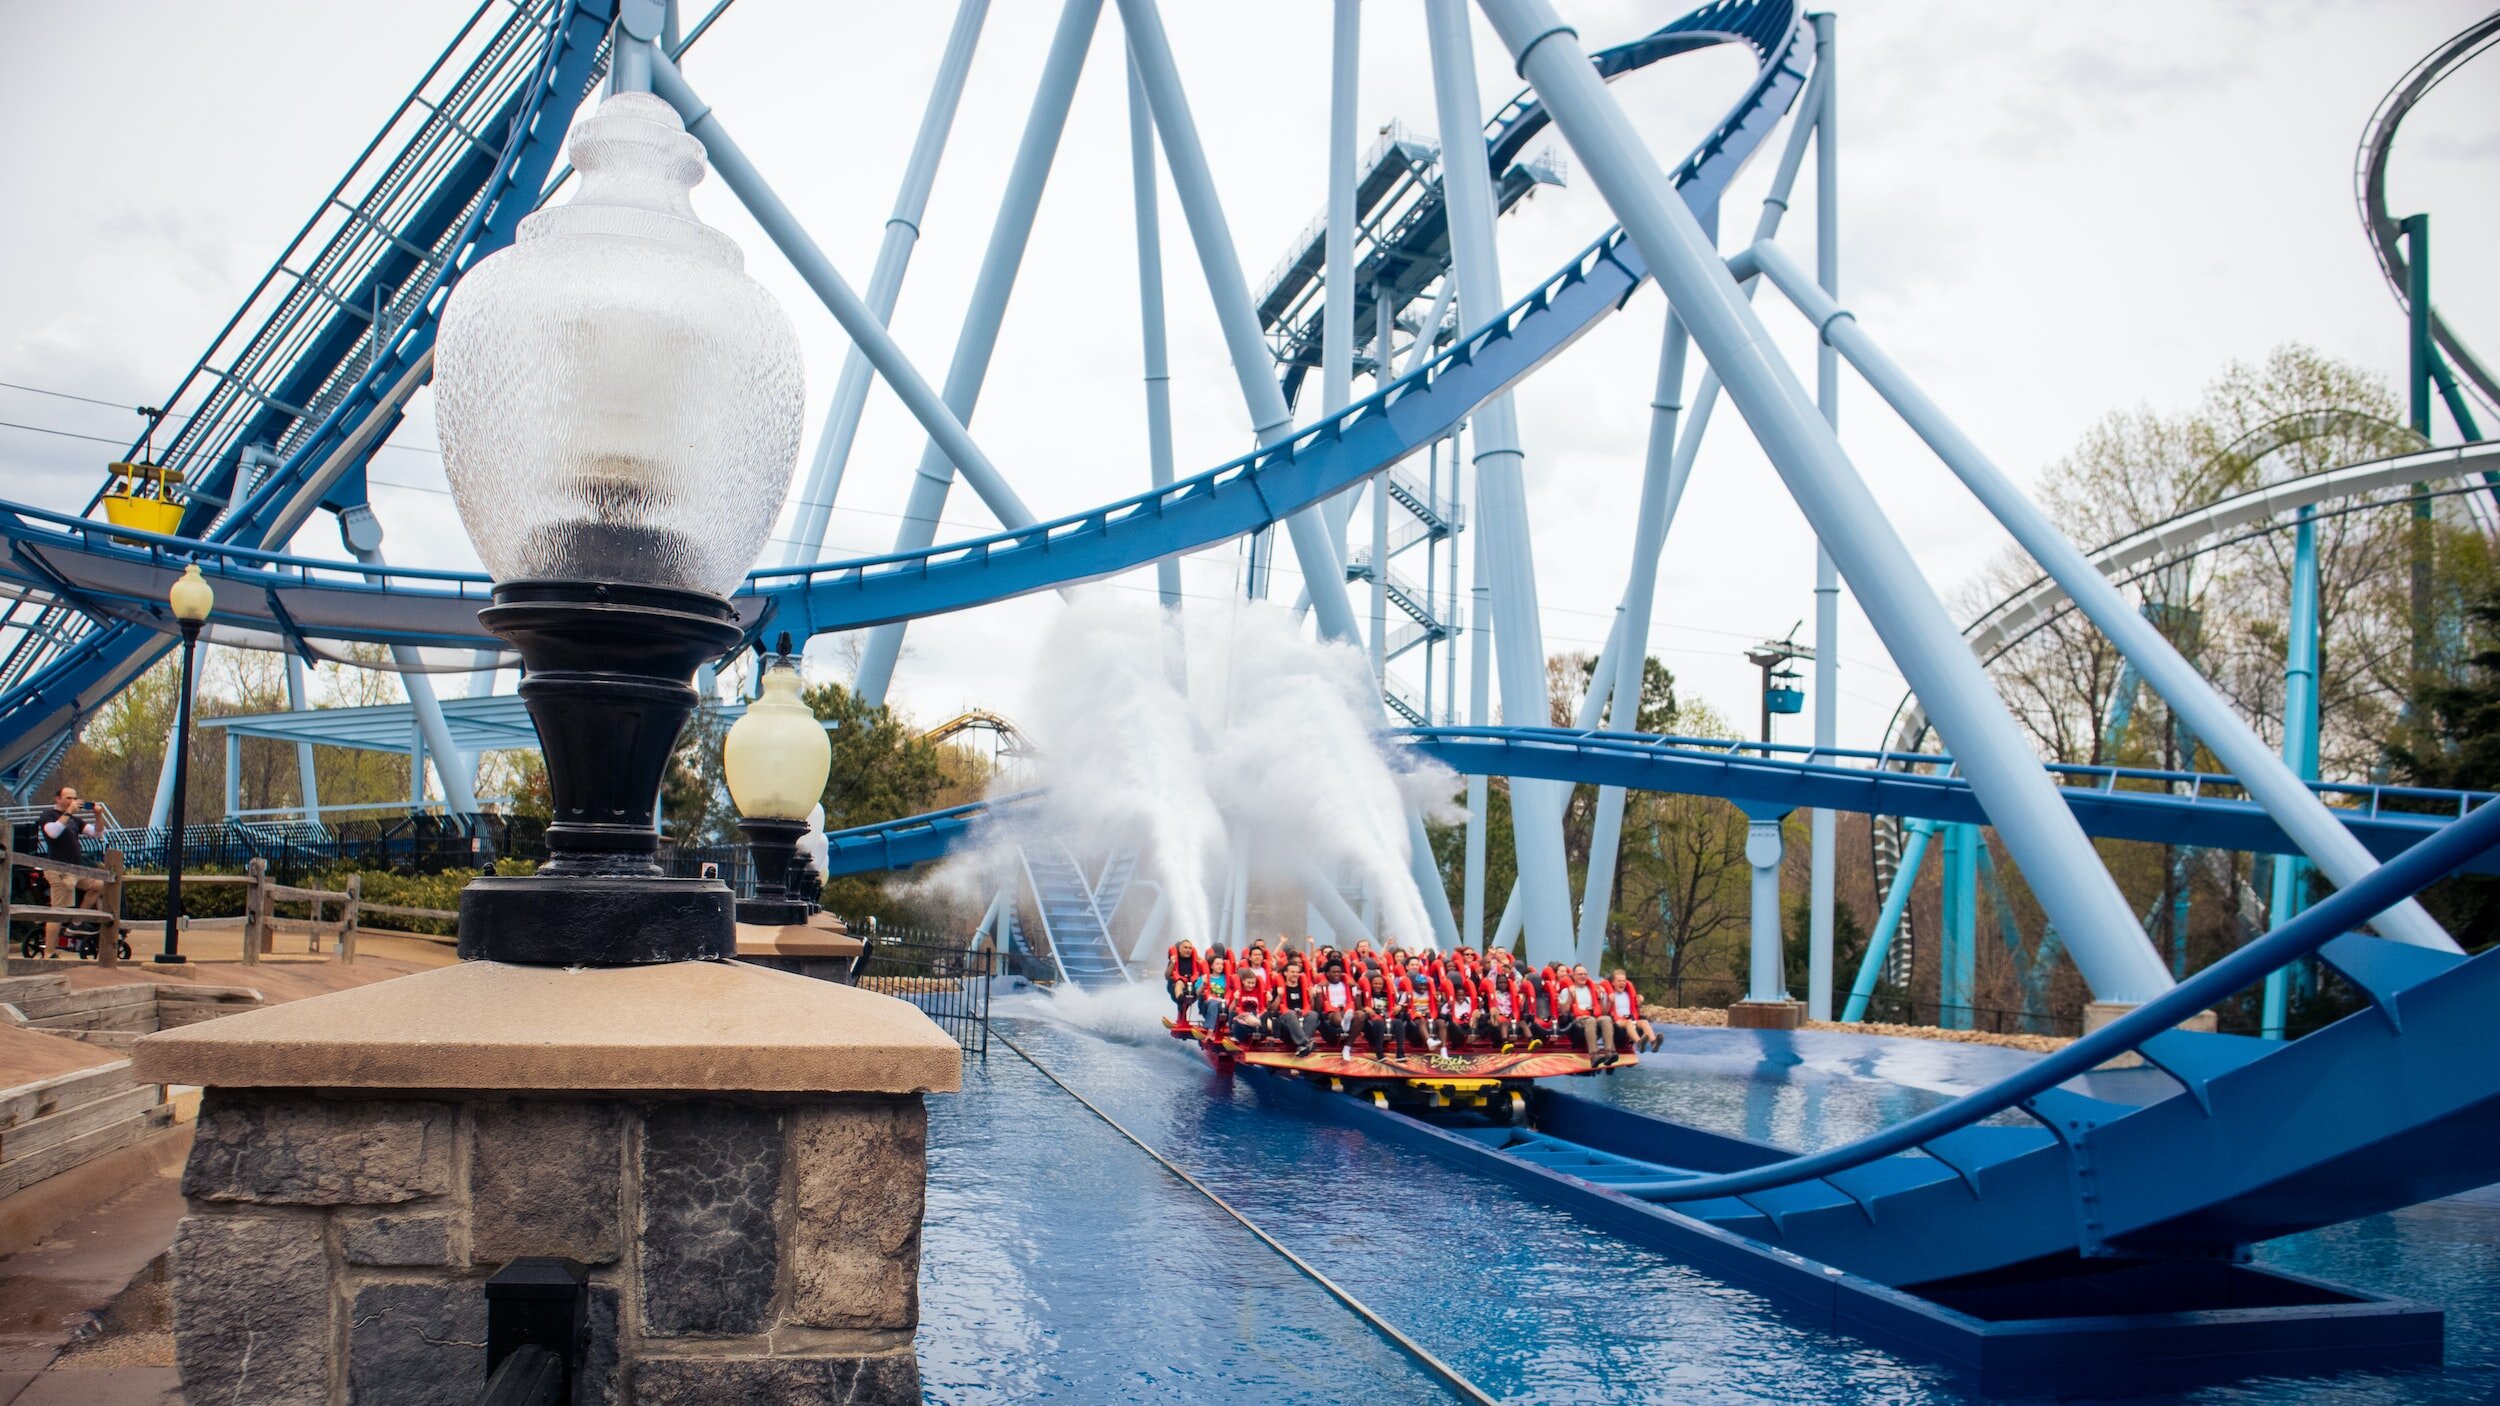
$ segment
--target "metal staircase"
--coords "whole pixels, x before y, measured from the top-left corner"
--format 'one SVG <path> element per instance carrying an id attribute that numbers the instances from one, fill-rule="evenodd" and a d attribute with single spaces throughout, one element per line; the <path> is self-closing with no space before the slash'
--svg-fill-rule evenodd
<path id="1" fill-rule="evenodd" d="M 1386 573 L 1385 593 L 1388 603 L 1408 619 L 1392 626 L 1386 636 L 1386 657 L 1393 659 L 1423 643 L 1447 639 L 1463 631 L 1463 613 L 1397 572 L 1393 564 Z M 1348 580 L 1370 581 L 1374 575 L 1367 547 L 1357 547 L 1345 567 Z"/>
<path id="2" fill-rule="evenodd" d="M 1020 859 L 1040 921 L 1049 956 L 1064 980 L 1081 987 L 1099 987 L 1133 980 L 1112 945 L 1106 923 L 1079 863 L 1056 841 L 1020 846 Z"/>
<path id="3" fill-rule="evenodd" d="M 1352 319 L 1360 344 L 1376 324 L 1382 300 L 1404 324 L 1406 309 L 1440 278 L 1450 263 L 1450 237 L 1439 167 L 1441 148 L 1392 122 L 1358 164 L 1355 195 L 1357 289 Z M 1289 402 L 1295 399 L 1302 380 L 1320 366 L 1324 324 L 1325 213 L 1305 226 L 1258 293 L 1255 310 L 1275 352 Z M 1514 102 L 1484 132 L 1488 160 L 1494 168 L 1497 213 L 1506 213 L 1540 186 L 1564 183 L 1564 162 L 1549 152 L 1524 158 L 1503 140 L 1525 110 Z M 1439 340 L 1445 329 L 1410 327 L 1416 335 Z"/>
<path id="4" fill-rule="evenodd" d="M 1123 846 L 1112 850 L 1105 858 L 1092 887 L 1095 907 L 1107 930 L 1117 919 L 1118 911 L 1136 871 L 1138 854 L 1134 848 Z"/>

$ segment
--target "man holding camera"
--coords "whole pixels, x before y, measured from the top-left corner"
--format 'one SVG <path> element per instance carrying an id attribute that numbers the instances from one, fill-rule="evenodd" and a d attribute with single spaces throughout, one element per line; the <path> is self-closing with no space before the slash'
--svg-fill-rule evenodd
<path id="1" fill-rule="evenodd" d="M 39 825 L 43 854 L 58 864 L 80 866 L 85 864 L 84 842 L 99 835 L 94 804 L 82 802 L 75 788 L 64 785 L 58 790 L 52 809 Z M 87 900 L 101 893 L 102 883 L 94 878 L 82 878 L 73 871 L 54 870 L 48 873 L 50 904 L 58 909 L 90 906 Z M 46 923 L 46 942 L 54 948 L 64 947 L 62 923 Z"/>

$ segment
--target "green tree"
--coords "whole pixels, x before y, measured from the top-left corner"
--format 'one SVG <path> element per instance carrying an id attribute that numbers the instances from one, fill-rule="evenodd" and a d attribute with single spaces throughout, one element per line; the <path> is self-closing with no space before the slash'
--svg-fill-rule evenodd
<path id="1" fill-rule="evenodd" d="M 833 760 L 823 801 L 827 831 L 901 818 L 933 809 L 950 778 L 949 749 L 926 741 L 909 722 L 887 705 L 872 705 L 837 681 L 806 688 L 803 697 L 815 715 L 831 724 Z M 822 901 L 828 909 L 853 920 L 874 917 L 884 922 L 921 923 L 927 919 L 916 904 L 902 897 L 880 877 L 850 876 L 829 881 Z"/>
<path id="2" fill-rule="evenodd" d="M 870 705 L 838 681 L 808 687 L 802 696 L 817 717 L 831 724 L 833 763 L 824 798 L 828 831 L 900 818 L 929 810 L 950 778 L 942 747 L 924 740 L 908 722 L 887 705 Z"/>

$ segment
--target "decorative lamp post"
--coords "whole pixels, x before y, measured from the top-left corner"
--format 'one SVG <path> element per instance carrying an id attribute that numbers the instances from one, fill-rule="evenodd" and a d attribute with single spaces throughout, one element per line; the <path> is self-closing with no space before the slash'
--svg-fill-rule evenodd
<path id="1" fill-rule="evenodd" d="M 167 840 L 167 903 L 162 951 L 153 960 L 161 964 L 180 964 L 179 931 L 183 909 L 182 884 L 187 815 L 187 776 L 194 688 L 194 662 L 197 639 L 214 606 L 214 593 L 197 564 L 190 564 L 172 586 L 167 600 L 182 637 L 170 833 Z"/>
<path id="2" fill-rule="evenodd" d="M 568 144 L 583 183 L 573 201 L 523 220 L 515 245 L 482 261 L 458 282 L 440 320 L 435 385 L 446 472 L 464 523 L 496 585 L 480 622 L 518 650 L 526 672 L 519 690 L 542 740 L 553 806 L 548 861 L 535 876 L 480 878 L 463 892 L 459 953 L 465 958 L 554 965 L 625 965 L 728 956 L 734 949 L 733 894 L 716 880 L 666 878 L 656 863 L 655 797 L 672 748 L 698 701 L 691 677 L 735 646 L 743 633 L 727 597 L 758 556 L 785 495 L 800 439 L 803 390 L 798 340 L 780 306 L 744 272 L 736 243 L 696 218 L 688 194 L 706 172 L 702 148 L 667 104 L 643 92 L 610 95 Z"/>
<path id="3" fill-rule="evenodd" d="M 788 881 L 796 844 L 808 833 L 808 813 L 821 799 L 831 765 L 831 746 L 822 726 L 800 697 L 801 676 L 787 652 L 774 657 L 760 680 L 760 696 L 727 734 L 722 752 L 727 783 L 751 849 L 756 875 L 756 897 L 737 904 L 738 921 L 771 927 L 805 923 L 812 906 L 791 892 Z"/>

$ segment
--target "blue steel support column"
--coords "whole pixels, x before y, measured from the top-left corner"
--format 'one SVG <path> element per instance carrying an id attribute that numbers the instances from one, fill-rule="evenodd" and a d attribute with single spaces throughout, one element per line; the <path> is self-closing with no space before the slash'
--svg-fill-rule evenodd
<path id="1" fill-rule="evenodd" d="M 1325 204 L 1322 365 L 1322 413 L 1332 415 L 1350 403 L 1353 371 L 1355 270 L 1353 253 L 1357 162 L 1356 114 L 1359 74 L 1360 18 L 1359 0 L 1335 0 L 1333 12 L 1327 147 L 1328 190 Z M 1386 357 L 1385 344 L 1378 355 Z"/>
<path id="2" fill-rule="evenodd" d="M 2171 880 L 2172 902 L 2170 924 L 2172 971 L 2183 980 L 2188 973 L 2188 939 L 2191 928 L 2192 904 L 2192 871 L 2199 849 L 2194 846 L 2177 847 L 2172 863 Z M 2174 709 L 2170 722 L 2174 732 L 2181 768 L 2196 770 L 2197 738 L 2191 726 L 2177 716 Z"/>
<path id="3" fill-rule="evenodd" d="M 224 748 L 225 773 L 224 780 L 224 814 L 230 818 L 241 809 L 240 787 L 241 733 L 230 727 L 225 729 Z"/>
<path id="4" fill-rule="evenodd" d="M 948 458 L 1005 525 L 1021 528 L 1038 520 L 970 436 L 962 421 L 935 391 L 799 223 L 712 112 L 664 55 L 654 65 L 654 92 L 683 114 L 688 131 L 704 144 L 711 165 L 856 344 L 864 347 L 872 364 Z"/>
<path id="5" fill-rule="evenodd" d="M 1460 540 L 1464 532 L 1463 512 L 1456 506 L 1468 501 L 1461 472 L 1456 433 L 1446 439 L 1449 446 L 1449 490 L 1444 501 L 1452 506 L 1447 516 L 1450 528 L 1446 549 L 1446 596 L 1455 617 L 1458 612 L 1460 596 L 1459 578 Z M 1443 664 L 1443 720 L 1445 725 L 1455 725 L 1457 718 L 1457 679 L 1459 672 L 1458 634 L 1468 629 L 1462 620 L 1453 620 L 1453 634 L 1442 642 Z"/>
<path id="6" fill-rule="evenodd" d="M 1603 721 L 1612 690 L 1607 681 L 1614 677 L 1628 627 L 1628 607 L 1619 603 L 1612 617 L 1608 632 L 1596 656 L 1590 674 L 1592 682 L 1579 701 L 1572 725 L 1581 730 L 1597 730 Z M 1520 881 L 1515 877 L 1497 931 L 1515 934 L 1523 918 Z M 1598 915 L 1599 946 L 1593 955 L 1575 948 L 1574 961 L 1586 961 L 1594 967 L 1602 957 L 1603 911 Z M 1606 789 L 1622 789 L 1601 787 L 1601 799 Z M 1598 851 L 1592 847 L 1592 860 Z M 1619 839 L 1619 809 L 1617 835 Z"/>
<path id="7" fill-rule="evenodd" d="M 1119 8 L 1173 179 L 1239 384 L 1260 443 L 1273 443 L 1293 434 L 1291 414 L 1272 370 L 1273 359 L 1262 336 L 1247 285 L 1194 120 L 1180 86 L 1167 35 L 1153 0 L 1119 0 Z M 1344 583 L 1342 566 L 1323 511 L 1313 506 L 1292 514 L 1287 525 L 1322 636 L 1359 645 L 1361 636 Z M 1408 811 L 1411 869 L 1438 942 L 1455 942 L 1457 929 L 1437 875 L 1420 812 Z"/>
<path id="8" fill-rule="evenodd" d="M 1815 72 L 1823 81 L 1815 115 L 1818 284 L 1836 297 L 1838 279 L 1836 74 L 1833 54 L 1835 15 L 1812 14 L 1816 45 Z M 1832 1011 L 1836 870 L 1836 816 L 1828 808 L 1810 811 L 1810 856 L 1808 1018 L 1828 1021 Z M 1818 540 L 1815 553 L 1814 704 L 1813 736 L 1818 749 L 1837 746 L 1839 575 L 1832 557 Z M 1826 343 L 1817 352 L 1817 400 L 1827 422 L 1837 431 L 1839 380 L 1837 352 Z"/>
<path id="9" fill-rule="evenodd" d="M 180 754 L 178 722 L 168 727 L 158 781 L 154 792 L 150 813 L 149 826 L 153 831 L 169 824 L 174 788 L 174 775 Z"/>
<path id="10" fill-rule="evenodd" d="M 463 755 L 454 744 L 421 653 L 410 646 L 392 646 L 391 653 L 401 670 L 401 682 L 422 740 L 432 752 L 443 787 L 446 810 L 454 814 L 475 814 L 478 810 L 473 787 L 475 759 Z M 359 504 L 339 514 L 342 543 L 362 566 L 377 569 L 387 565 L 381 551 L 381 524 L 368 505 Z M 413 787 L 417 801 L 423 798 L 423 751 L 418 751 Z"/>
<path id="11" fill-rule="evenodd" d="M 1737 258 L 1737 267 L 1756 266 L 1806 315 L 2076 604 L 2130 661 L 2285 832 L 2340 887 L 2348 887 L 2377 866 L 2374 858 L 2142 613 L 2129 606 L 2118 590 L 2012 481 L 1895 365 L 1852 316 L 1821 292 L 1785 252 L 1768 242 Z M 2409 899 L 2373 920 L 2381 934 L 2410 944 L 2451 952 L 2461 950 L 2415 901 Z M 2097 938 L 2051 908 L 2052 917 L 2091 980 L 2085 954 Z M 2014 854 L 2023 856 L 2023 846 L 1991 804 L 1990 809 Z M 1965 744 L 1953 744 L 1976 788 L 1982 786 Z M 2037 886 L 2043 879 L 2036 863 L 2024 863 L 2024 870 Z"/>
<path id="12" fill-rule="evenodd" d="M 1493 607 L 1500 635 L 1496 664 L 1504 717 L 1516 725 L 1536 725 L 1547 716 L 1547 678 L 1514 401 L 1506 392 L 1476 409 L 1477 526 L 1494 583 Z M 1425 0 L 1438 126 L 1443 136 L 1443 177 L 1460 305 L 1467 320 L 1490 319 L 1503 308 L 1490 171 L 1472 149 L 1482 121 L 1465 0 Z M 1510 789 L 1528 959 L 1537 964 L 1571 959 L 1575 946 L 1562 827 L 1566 787 L 1514 778 Z"/>
<path id="13" fill-rule="evenodd" d="M 1174 479 L 1174 460 L 1160 232 L 1160 209 L 1153 119 L 1133 57 L 1124 59 L 1128 108 L 1143 352 L 1143 369 L 1150 480 L 1155 487 L 1167 487 Z M 1182 602 L 1179 559 L 1168 556 L 1155 563 L 1159 601 L 1165 610 L 1180 611 Z M 1185 661 L 1177 652 L 1171 662 L 1176 687 L 1185 688 Z"/>
<path id="14" fill-rule="evenodd" d="M 1906 823 L 1904 846 L 1891 884 L 1840 1020 L 1851 1023 L 1862 1021 L 1915 887 L 1917 876 L 1938 823 L 1916 818 Z"/>
<path id="15" fill-rule="evenodd" d="M 318 821 L 320 806 L 315 747 L 310 741 L 299 741 L 296 746 L 299 775 L 299 798 L 304 819 Z M 286 684 L 290 711 L 300 712 L 309 708 L 306 668 L 300 655 L 289 654 L 286 659 Z"/>
<path id="16" fill-rule="evenodd" d="M 1635 699 L 1645 672 L 1647 624 L 1654 604 L 1656 562 L 1673 521 L 1701 443 L 1719 387 L 1715 373 L 1704 372 L 1692 409 L 1678 433 L 1669 416 L 1664 461 L 1656 438 L 1650 444 L 1649 472 L 1663 470 L 1661 510 L 1654 523 L 1649 518 L 1651 481 L 1645 476 L 1634 551 L 1634 573 L 1646 573 L 1647 583 L 1628 581 L 1623 604 L 1632 611 L 1632 635 L 1639 653 L 1629 657 L 1616 655 L 1612 671 L 1601 664 L 1596 683 L 1610 698 L 1627 676 Z M 1758 241 L 1775 235 L 1785 214 L 1831 75 L 1818 65 L 1801 97 L 1783 152 L 1757 218 L 1754 237 Z M 1592 951 L 1590 899 L 1600 875 L 1611 886 L 1624 797 L 1620 788 L 1600 788 L 1590 856 L 1589 887 L 1584 893 L 1579 941 L 1584 961 L 1597 962 L 1603 951 Z M 1603 922 L 1611 902 L 1610 894 L 1597 903 L 1597 922 Z M 1630 713 L 1618 711 L 1616 717 L 1637 716 L 1637 702 Z M 1750 299 L 1754 285 L 1748 282 L 1743 290 Z M 1653 415 L 1662 407 L 1654 396 Z M 1674 399 L 1681 400 L 1680 379 Z M 1596 726 L 1593 715 L 1583 726 Z"/>
<path id="17" fill-rule="evenodd" d="M 2015 968 L 2021 991 L 2021 1023 L 2023 1033 L 2045 1033 L 2040 1027 L 2044 1018 L 2046 981 L 2057 946 L 2053 929 L 2045 930 L 2035 956 L 2026 957 L 2018 921 L 1984 832 L 1979 833 L 1974 856 L 1978 873 L 1997 917 L 2001 940 Z"/>
<path id="18" fill-rule="evenodd" d="M 1669 521 L 1669 482 L 1675 459 L 1688 338 L 1681 322 L 1670 309 L 1663 336 L 1641 492 L 1636 512 L 1633 555 L 1612 649 L 1611 687 L 1593 673 L 1590 691 L 1611 696 L 1610 722 L 1614 731 L 1639 732 L 1639 707 L 1645 683 L 1646 645 L 1656 590 L 1657 567 Z M 1601 787 L 1597 797 L 1577 938 L 1577 961 L 1594 967 L 1602 961 L 1625 799 L 1623 787 Z"/>
<path id="19" fill-rule="evenodd" d="M 617 19 L 612 35 L 611 92 L 640 92 L 650 90 L 654 44 L 667 28 L 667 6 L 663 0 L 623 0 L 617 7 Z"/>
<path id="20" fill-rule="evenodd" d="M 2111 879 L 1939 601 L 1680 199 L 1594 70 L 1575 32 L 1561 24 L 1546 0 L 1482 0 L 1485 10 L 1645 260 L 1817 533 L 1831 551 L 1884 642 L 1916 688 L 1962 769 L 2101 999 L 2137 1003 L 2174 984 Z"/>
<path id="21" fill-rule="evenodd" d="M 961 0 L 867 287 L 865 303 L 881 325 L 890 323 L 988 9 L 988 0 Z M 785 564 L 798 564 L 816 561 L 875 373 L 864 351 L 856 342 L 846 356 L 798 502 Z"/>
<path id="22" fill-rule="evenodd" d="M 1386 688 L 1389 549 L 1389 526 L 1395 506 L 1388 490 L 1388 478 L 1394 468 L 1383 468 L 1372 477 L 1371 506 L 1370 657 L 1376 687 Z M 1390 360 L 1394 313 L 1384 289 L 1374 290 L 1377 327 L 1374 338 L 1376 363 L 1375 389 L 1385 388 L 1394 378 Z"/>
<path id="23" fill-rule="evenodd" d="M 1486 945 L 1485 919 L 1489 777 L 1471 773 L 1466 780 L 1467 823 L 1463 888 L 1463 940 L 1470 945 Z M 1470 570 L 1469 726 L 1488 727 L 1493 724 L 1490 696 L 1490 669 L 1492 630 L 1483 532 L 1475 531 Z M 1452 455 L 1454 466 L 1459 460 L 1457 440 L 1453 435 Z"/>
<path id="24" fill-rule="evenodd" d="M 2123 663 L 2102 728 L 2113 752 L 2130 726 L 2136 698 L 2141 689 L 2143 680 L 2132 660 Z"/>
<path id="25" fill-rule="evenodd" d="M 1067 0 L 1053 35 L 1024 132 L 999 202 L 991 237 L 969 298 L 945 382 L 943 401 L 950 415 L 967 424 L 977 403 L 1101 8 L 1101 0 Z M 971 477 L 971 467 L 934 433 L 917 467 L 896 540 L 896 551 L 919 550 L 934 542 L 939 518 L 958 470 Z M 902 644 L 905 623 L 896 621 L 873 629 L 865 646 L 855 685 L 860 697 L 871 703 L 883 703 Z"/>
<path id="26" fill-rule="evenodd" d="M 2319 645 L 2319 571 L 2314 508 L 2303 507 L 2298 514 L 2284 683 L 2283 758 L 2303 779 L 2317 776 L 2319 719 L 2317 681 Z M 2279 855 L 2274 858 L 2268 917 L 2269 930 L 2278 929 L 2299 914 L 2305 889 L 2302 862 L 2297 856 Z M 2288 968 L 2277 968 L 2266 977 L 2262 1000 L 2261 1031 L 2265 1038 L 2280 1040 L 2284 1036 L 2288 1010 Z"/>
<path id="27" fill-rule="evenodd" d="M 1972 825 L 1957 823 L 1944 826 L 1943 871 L 1939 956 L 1939 1005 L 1937 1026 L 1950 1029 L 1971 1029 L 1975 983 L 1978 828 Z"/>
<path id="28" fill-rule="evenodd" d="M 1792 999 L 1786 984 L 1780 902 L 1780 876 L 1784 845 L 1782 827 L 1787 810 L 1744 806 L 1749 821 L 1746 854 L 1751 870 L 1749 901 L 1749 963 L 1748 1002 L 1775 1003 Z"/>

